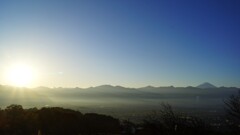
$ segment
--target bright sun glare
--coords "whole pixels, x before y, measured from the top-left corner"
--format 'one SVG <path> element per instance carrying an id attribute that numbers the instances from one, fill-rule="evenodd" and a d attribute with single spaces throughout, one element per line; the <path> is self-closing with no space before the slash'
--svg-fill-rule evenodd
<path id="1" fill-rule="evenodd" d="M 30 66 L 22 64 L 17 64 L 19 65 L 15 65 L 11 67 L 10 67 L 7 73 L 7 78 L 10 84 L 16 86 L 26 86 L 30 85 L 34 78 L 34 75 L 33 70 Z"/>

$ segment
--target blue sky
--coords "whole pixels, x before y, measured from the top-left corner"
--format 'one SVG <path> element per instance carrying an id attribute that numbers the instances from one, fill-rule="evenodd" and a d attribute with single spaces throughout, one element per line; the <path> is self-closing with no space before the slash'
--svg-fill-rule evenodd
<path id="1" fill-rule="evenodd" d="M 240 2 L 236 0 L 194 0 L 164 0 L 160 1 L 136 0 L 83 0 L 79 1 L 75 0 L 20 0 L 2 0 L 0 3 L 0 62 L 1 70 L 0 74 L 4 74 L 4 70 L 12 63 L 17 62 L 27 63 L 39 71 L 39 75 L 31 86 L 68 87 L 84 87 L 95 86 L 105 84 L 120 85 L 130 87 L 140 87 L 148 85 L 159 86 L 186 86 L 190 85 L 195 86 L 203 82 L 210 82 L 218 86 L 235 86 L 240 87 L 240 24 Z M 3 77 L 0 78 L 1 84 L 9 84 Z"/>

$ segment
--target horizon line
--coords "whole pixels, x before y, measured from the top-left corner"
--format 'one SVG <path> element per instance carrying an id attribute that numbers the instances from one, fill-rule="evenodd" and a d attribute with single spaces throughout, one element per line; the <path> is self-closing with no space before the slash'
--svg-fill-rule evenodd
<path id="1" fill-rule="evenodd" d="M 187 85 L 189 86 L 176 86 L 172 85 L 162 86 L 158 86 L 148 85 L 140 87 L 132 87 L 117 85 L 105 84 L 93 86 L 85 87 L 74 86 L 72 87 L 55 86 L 51 87 L 47 86 L 38 86 L 34 87 L 22 86 L 6 85 L 0 84 L 0 86 L 4 86 L 17 88 L 21 88 L 34 89 L 42 87 L 53 89 L 58 88 L 70 88 L 75 89 L 73 88 L 85 89 L 94 88 L 104 86 L 118 87 L 137 89 L 150 87 L 155 88 L 167 87 L 180 88 L 186 88 L 191 87 L 198 88 L 199 85 L 195 86 Z M 240 88 L 236 86 L 234 86 L 227 87 L 225 86 L 220 86 L 220 87 L 213 85 L 214 86 L 217 88 L 226 87 L 224 88 Z M 204 84 L 203 82 L 202 84 Z M 209 84 L 211 84 L 210 82 Z"/>

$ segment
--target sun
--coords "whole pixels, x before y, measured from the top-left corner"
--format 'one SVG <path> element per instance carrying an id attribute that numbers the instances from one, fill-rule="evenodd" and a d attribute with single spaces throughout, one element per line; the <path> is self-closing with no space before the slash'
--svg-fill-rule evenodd
<path id="1" fill-rule="evenodd" d="M 21 86 L 19 87 L 27 86 L 31 84 L 34 78 L 34 73 L 32 68 L 31 67 L 31 66 L 23 64 L 16 64 L 18 65 L 13 65 L 12 68 L 11 66 L 7 72 L 6 76 L 8 80 L 9 84 L 16 86 Z"/>

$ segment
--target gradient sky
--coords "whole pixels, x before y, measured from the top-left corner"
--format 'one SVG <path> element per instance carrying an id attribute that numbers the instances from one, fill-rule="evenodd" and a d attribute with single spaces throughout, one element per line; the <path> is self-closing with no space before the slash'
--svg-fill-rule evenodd
<path id="1" fill-rule="evenodd" d="M 0 0 L 0 84 L 9 84 L 3 76 L 6 69 L 12 64 L 17 62 L 29 64 L 39 73 L 30 87 L 42 86 L 55 87 L 84 87 L 95 86 L 105 84 L 120 85 L 130 87 L 140 87 L 148 85 L 159 86 L 186 86 L 190 85 L 195 86 L 204 82 L 210 82 L 217 86 L 233 86 L 240 87 L 240 0 L 234 0 L 131 0 L 35 0 Z"/>

